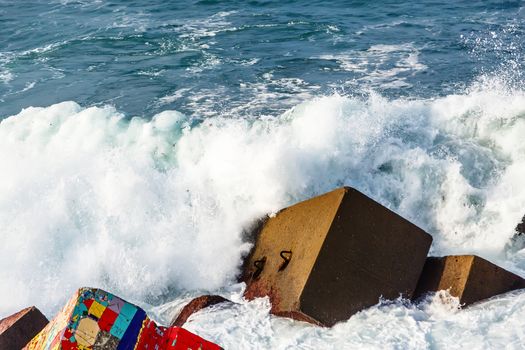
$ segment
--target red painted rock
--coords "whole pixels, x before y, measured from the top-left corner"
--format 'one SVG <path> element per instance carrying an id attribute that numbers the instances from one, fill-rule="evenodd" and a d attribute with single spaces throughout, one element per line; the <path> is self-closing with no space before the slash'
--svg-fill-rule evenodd
<path id="1" fill-rule="evenodd" d="M 482 258 L 472 255 L 458 255 L 460 256 L 429 257 L 426 262 L 419 282 L 416 290 L 415 297 L 419 297 L 428 292 L 442 290 L 448 290 L 452 296 L 458 297 L 461 303 L 467 305 L 471 304 L 475 302 L 517 289 L 525 288 L 525 279 L 502 268 Z"/>
<path id="2" fill-rule="evenodd" d="M 182 327 L 186 322 L 190 316 L 199 311 L 217 304 L 227 302 L 232 303 L 229 300 L 217 295 L 205 295 L 196 298 L 192 300 L 187 304 L 183 307 L 179 314 L 172 322 L 171 326 Z"/>
<path id="3" fill-rule="evenodd" d="M 63 309 L 25 348 L 29 350 L 83 350 L 87 349 L 102 350 L 221 350 L 219 346 L 198 336 L 178 327 L 165 327 L 159 326 L 147 316 L 144 310 L 112 294 L 99 289 L 83 288 L 78 290 Z"/>
<path id="4" fill-rule="evenodd" d="M 346 319 L 358 311 L 378 303 L 380 297 L 394 299 L 402 295 L 410 299 L 416 286 L 432 241 L 431 236 L 416 226 L 354 189 L 350 188 L 342 188 L 294 205 L 282 210 L 263 224 L 253 250 L 246 263 L 243 279 L 247 284 L 245 297 L 249 299 L 257 297 L 269 296 L 272 306 L 272 313 L 327 326 Z"/>
<path id="5" fill-rule="evenodd" d="M 48 322 L 47 318 L 35 307 L 33 306 L 22 310 L 12 315 L 0 320 L 0 349 L 21 349 L 39 332 L 45 327 Z"/>

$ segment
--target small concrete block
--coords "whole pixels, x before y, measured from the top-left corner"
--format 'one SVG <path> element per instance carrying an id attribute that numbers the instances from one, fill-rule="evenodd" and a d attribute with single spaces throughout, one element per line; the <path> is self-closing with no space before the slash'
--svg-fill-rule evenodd
<path id="1" fill-rule="evenodd" d="M 456 256 L 434 257 L 428 257 L 414 296 L 417 298 L 428 292 L 443 290 L 448 290 L 452 296 L 458 297 L 462 304 L 468 305 L 484 299 L 492 297 L 496 295 L 525 287 L 525 279 L 502 268 L 480 257 L 472 255 L 460 255 Z"/>
<path id="2" fill-rule="evenodd" d="M 46 326 L 49 321 L 47 319 L 36 307 L 33 306 L 22 310 L 12 315 L 0 320 L 0 349 L 21 349 L 37 334 Z"/>
<path id="3" fill-rule="evenodd" d="M 327 326 L 346 319 L 364 308 L 377 304 L 380 298 L 394 299 L 402 295 L 407 298 L 411 297 L 416 286 L 433 238 L 421 229 L 354 189 L 345 187 L 299 203 L 282 210 L 263 224 L 254 248 L 246 264 L 243 279 L 247 284 L 245 297 L 249 299 L 257 297 L 269 296 L 272 304 L 272 313 Z"/>

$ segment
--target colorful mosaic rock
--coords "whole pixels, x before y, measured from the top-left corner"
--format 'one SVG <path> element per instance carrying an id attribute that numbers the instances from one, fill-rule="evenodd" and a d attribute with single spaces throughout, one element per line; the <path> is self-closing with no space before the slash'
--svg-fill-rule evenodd
<path id="1" fill-rule="evenodd" d="M 183 350 L 221 350 L 219 346 L 203 339 L 179 327 L 163 327 L 159 326 L 147 316 L 144 310 L 109 293 L 99 289 L 82 288 L 74 295 L 63 309 L 24 349 L 29 350 L 84 350 L 88 349 L 99 350 Z"/>

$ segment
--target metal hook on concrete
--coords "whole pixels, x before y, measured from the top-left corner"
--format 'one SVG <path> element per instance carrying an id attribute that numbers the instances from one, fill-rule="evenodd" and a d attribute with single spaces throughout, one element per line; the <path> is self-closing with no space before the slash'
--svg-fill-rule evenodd
<path id="1" fill-rule="evenodd" d="M 266 261 L 267 260 L 265 256 L 264 257 L 258 260 L 254 261 L 254 265 L 256 269 L 253 274 L 252 277 L 254 279 L 258 279 L 264 268 Z"/>
<path id="2" fill-rule="evenodd" d="M 283 271 L 288 265 L 289 264 L 292 257 L 292 252 L 291 250 L 287 251 L 288 250 L 284 250 L 280 252 L 280 257 L 284 260 L 282 264 L 280 266 L 278 270 L 279 271 Z"/>

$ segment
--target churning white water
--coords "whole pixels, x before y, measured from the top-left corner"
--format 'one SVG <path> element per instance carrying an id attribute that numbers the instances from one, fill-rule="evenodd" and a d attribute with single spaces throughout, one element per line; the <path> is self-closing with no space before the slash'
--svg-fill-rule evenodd
<path id="1" fill-rule="evenodd" d="M 525 346 L 525 292 L 515 292 L 458 312 L 457 301 L 440 293 L 416 305 L 401 300 L 381 303 L 328 330 L 269 316 L 268 300 L 242 301 L 242 285 L 234 284 L 242 257 L 251 247 L 243 233 L 256 219 L 279 208 L 344 185 L 353 186 L 433 234 L 432 254 L 475 253 L 525 276 L 525 249 L 512 239 L 515 227 L 525 212 L 525 91 L 508 89 L 504 84 L 479 83 L 463 94 L 423 100 L 388 99 L 373 93 L 366 97 L 326 96 L 303 103 L 277 117 L 242 119 L 229 115 L 197 121 L 171 110 L 161 113 L 151 119 L 127 118 L 111 107 L 83 108 L 72 101 L 41 108 L 28 108 L 0 122 L 0 266 L 9 267 L 0 269 L 0 316 L 34 303 L 51 317 L 78 286 L 97 286 L 145 306 L 153 315 L 166 323 L 183 296 L 218 290 L 241 304 L 222 306 L 194 316 L 188 328 L 230 349 L 357 348 L 423 349 L 430 348 L 520 348 Z"/>

